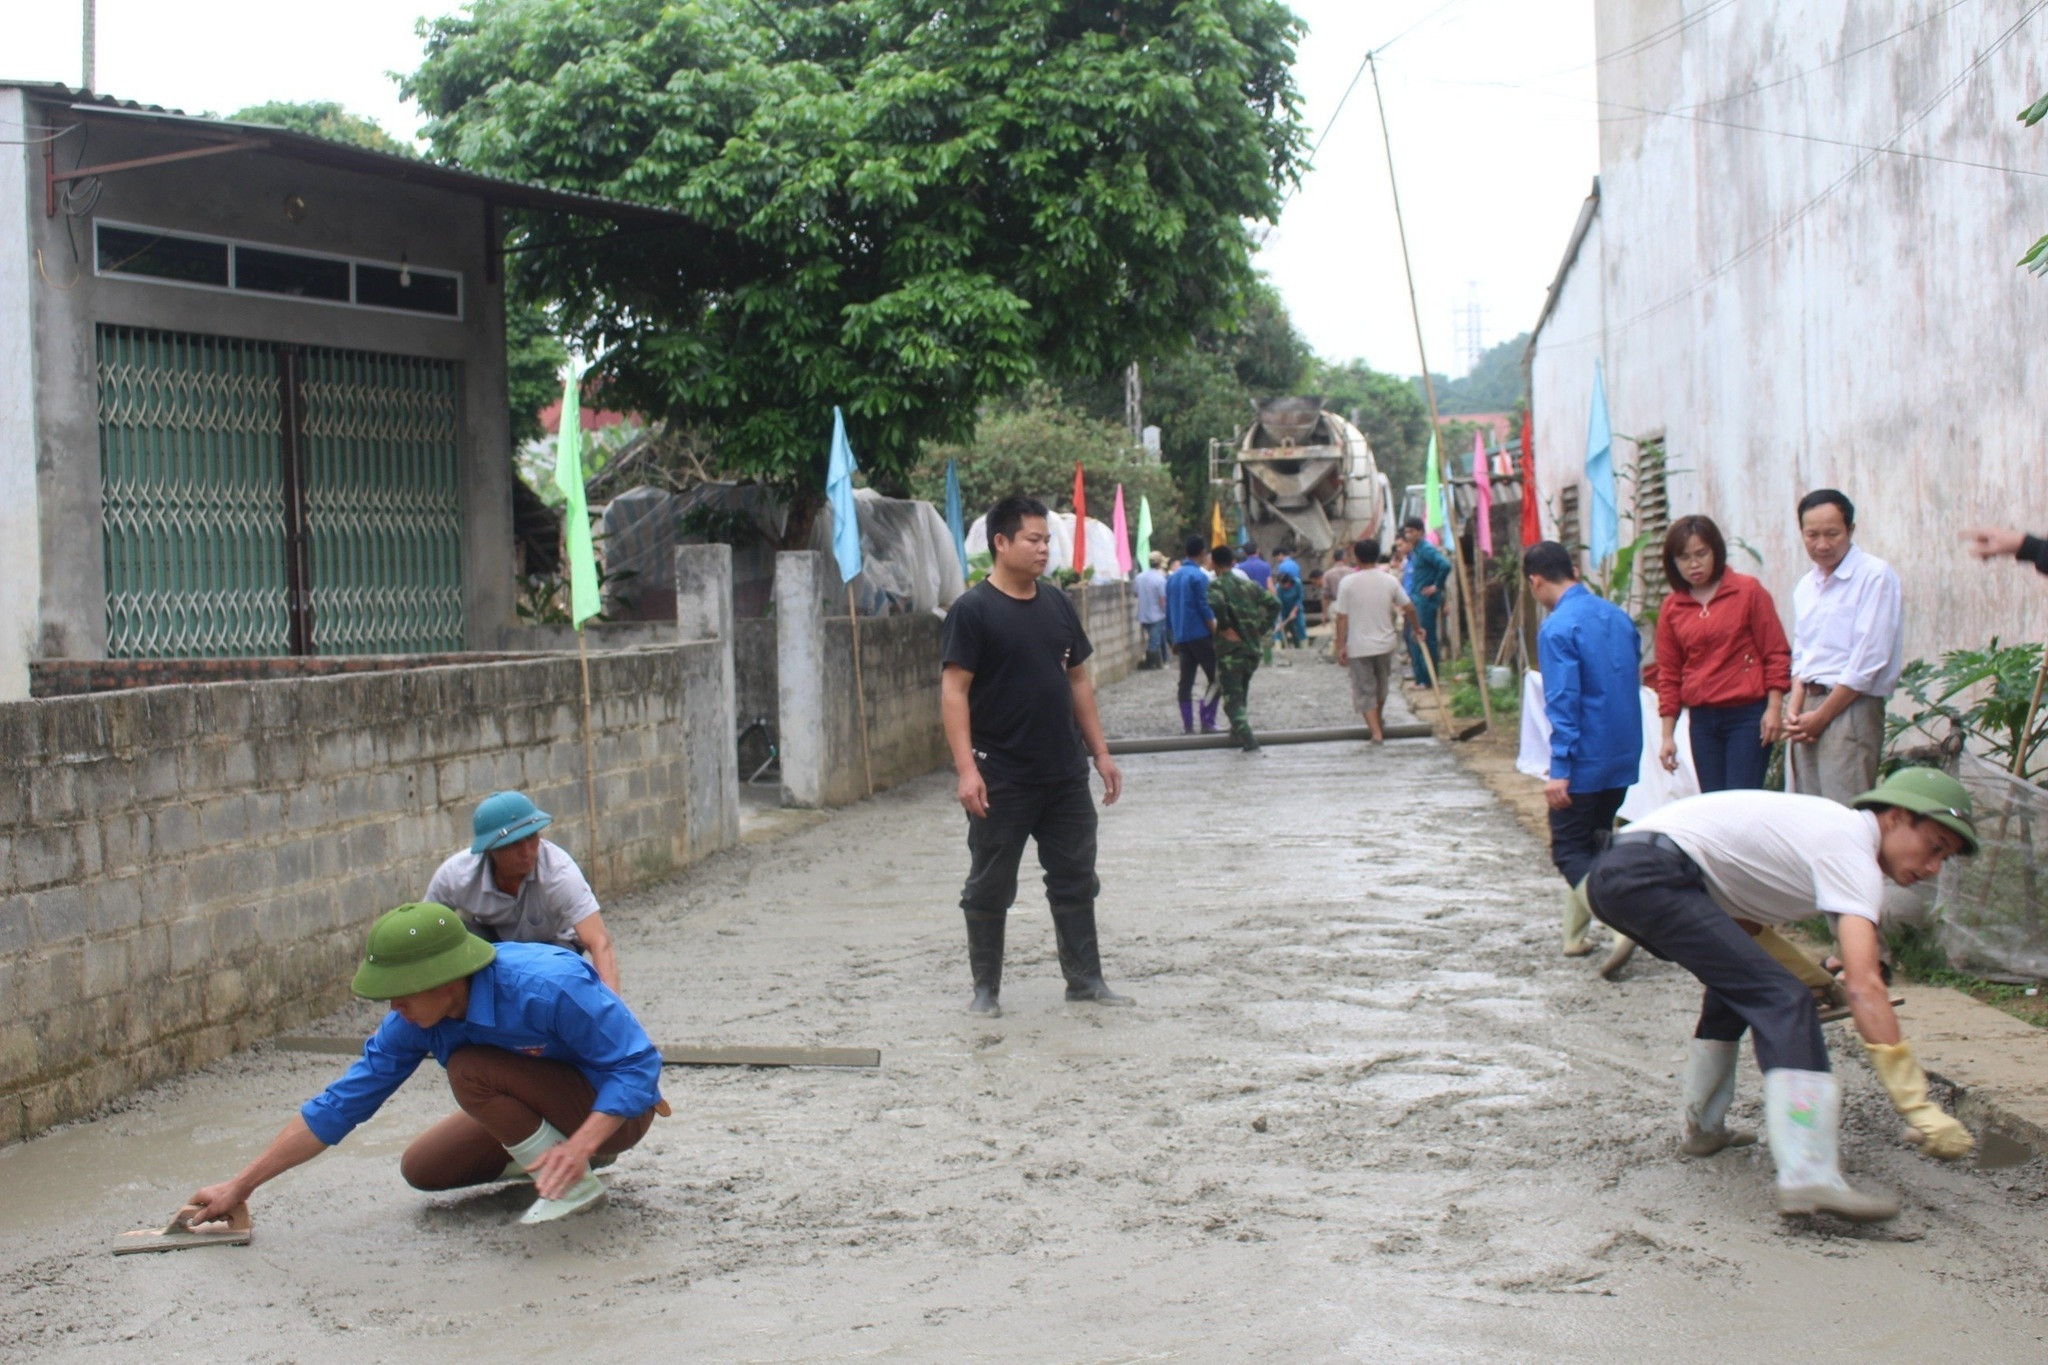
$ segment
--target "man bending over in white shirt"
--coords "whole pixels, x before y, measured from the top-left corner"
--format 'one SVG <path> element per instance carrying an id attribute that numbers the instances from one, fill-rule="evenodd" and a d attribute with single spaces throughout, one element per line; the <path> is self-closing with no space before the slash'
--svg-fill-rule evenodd
<path id="1" fill-rule="evenodd" d="M 1969 797 L 1959 782 L 1934 768 L 1904 768 L 1845 807 L 1819 797 L 1751 790 L 1729 790 L 1673 802 L 1621 832 L 1594 863 L 1586 888 L 1594 915 L 1650 952 L 1686 968 L 1706 986 L 1684 1074 L 1685 1152 L 1702 1156 L 1755 1141 L 1754 1135 L 1727 1130 L 1740 1036 L 1749 1029 L 1764 1078 L 1766 1127 L 1777 1172 L 1776 1207 L 1786 1217 L 1822 1212 L 1857 1221 L 1888 1220 L 1899 1211 L 1896 1201 L 1852 1190 L 1840 1174 L 1836 1150 L 1842 1093 L 1830 1069 L 1815 1001 L 1809 989 L 1755 943 L 1758 930 L 1823 913 L 1834 923 L 1852 1015 L 1880 1078 L 1923 1152 L 1950 1160 L 1968 1154 L 1973 1141 L 1963 1125 L 1928 1099 L 1926 1077 L 1904 1041 L 1880 972 L 1878 922 L 1885 877 L 1905 887 L 1934 877 L 1947 857 L 1978 851 Z"/>

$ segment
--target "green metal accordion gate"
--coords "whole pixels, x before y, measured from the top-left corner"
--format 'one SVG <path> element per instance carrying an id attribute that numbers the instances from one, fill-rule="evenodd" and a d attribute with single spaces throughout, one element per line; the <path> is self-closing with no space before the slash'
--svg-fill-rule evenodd
<path id="1" fill-rule="evenodd" d="M 437 652 L 463 648 L 458 371 L 450 362 L 106 326 L 98 329 L 99 415 L 109 657 L 186 657 Z"/>

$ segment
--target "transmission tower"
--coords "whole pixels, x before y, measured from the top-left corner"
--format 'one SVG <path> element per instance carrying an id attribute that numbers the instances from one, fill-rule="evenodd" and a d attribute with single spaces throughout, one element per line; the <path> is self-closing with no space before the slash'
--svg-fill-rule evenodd
<path id="1" fill-rule="evenodd" d="M 1479 287 L 1476 281 L 1468 281 L 1468 300 L 1453 308 L 1456 348 L 1463 356 L 1467 373 L 1476 367 L 1486 348 L 1484 329 L 1484 309 L 1480 300 Z"/>

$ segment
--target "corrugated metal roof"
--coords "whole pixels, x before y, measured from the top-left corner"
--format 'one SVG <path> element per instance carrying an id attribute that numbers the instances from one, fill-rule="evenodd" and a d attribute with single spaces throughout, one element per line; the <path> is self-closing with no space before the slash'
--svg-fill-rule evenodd
<path id="1" fill-rule="evenodd" d="M 33 97 L 64 102 L 77 114 L 151 125 L 214 141 L 249 140 L 262 144 L 248 150 L 331 168 L 470 195 L 501 206 L 575 214 L 650 227 L 691 227 L 694 221 L 674 210 L 584 193 L 535 185 L 392 153 L 380 152 L 274 126 L 190 115 L 177 110 L 79 90 L 61 84 L 0 80 L 0 88 L 19 88 Z"/>

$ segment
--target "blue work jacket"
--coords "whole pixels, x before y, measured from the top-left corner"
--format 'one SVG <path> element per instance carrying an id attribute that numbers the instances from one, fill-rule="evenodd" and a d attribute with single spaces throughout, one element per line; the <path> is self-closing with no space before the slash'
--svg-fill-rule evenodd
<path id="1" fill-rule="evenodd" d="M 302 1106 L 301 1115 L 319 1141 L 334 1146 L 375 1113 L 429 1054 L 445 1067 L 454 1051 L 469 1045 L 485 1045 L 575 1065 L 596 1089 L 593 1110 L 625 1118 L 638 1117 L 660 1102 L 661 1055 L 631 1011 L 580 955 L 545 943 L 499 943 L 494 961 L 472 975 L 466 1015 L 422 1030 L 392 1011 L 366 1042 L 362 1056 L 332 1085 Z"/>
<path id="2" fill-rule="evenodd" d="M 1408 566 L 1414 576 L 1409 591 L 1418 609 L 1433 612 L 1441 608 L 1443 599 L 1442 589 L 1450 580 L 1452 573 L 1451 562 L 1442 550 L 1425 540 L 1417 543 L 1409 557 Z M 1423 590 L 1432 587 L 1438 588 L 1439 592 L 1433 596 L 1425 596 Z"/>
<path id="3" fill-rule="evenodd" d="M 1213 633 L 1214 614 L 1208 599 L 1209 577 L 1198 564 L 1186 563 L 1167 580 L 1167 611 L 1173 641 L 1177 644 L 1207 638 Z"/>
<path id="4" fill-rule="evenodd" d="M 1575 583 L 1552 609 L 1537 635 L 1546 711 L 1551 727 L 1551 779 L 1567 779 L 1572 792 L 1626 789 L 1638 781 L 1642 762 L 1641 637 L 1633 620 L 1619 608 Z"/>

